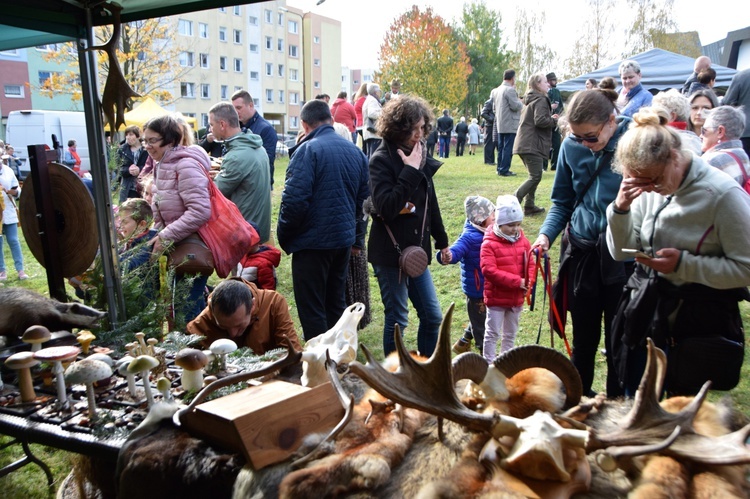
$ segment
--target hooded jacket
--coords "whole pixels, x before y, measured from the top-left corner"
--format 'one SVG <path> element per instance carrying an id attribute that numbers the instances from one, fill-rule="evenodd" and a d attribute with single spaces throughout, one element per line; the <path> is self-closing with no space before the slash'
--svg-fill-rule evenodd
<path id="1" fill-rule="evenodd" d="M 177 242 L 194 233 L 210 218 L 211 212 L 210 194 L 208 189 L 210 160 L 205 151 L 198 146 L 177 146 L 166 152 L 162 159 L 154 168 L 154 182 L 157 188 L 152 203 L 154 215 L 154 228 L 161 229 L 160 238 L 164 241 Z"/>
<path id="2" fill-rule="evenodd" d="M 533 90 L 526 94 L 525 98 L 526 104 L 521 113 L 520 123 L 513 149 L 513 154 L 533 154 L 547 158 L 551 147 L 551 134 L 556 125 L 555 121 L 552 117 L 551 103 L 547 95 Z"/>
<path id="3" fill-rule="evenodd" d="M 431 157 L 427 157 L 424 167 L 420 170 L 405 165 L 397 152 L 397 145 L 384 139 L 370 158 L 370 183 L 373 204 L 377 215 L 373 216 L 373 221 L 368 244 L 368 261 L 373 264 L 398 267 L 399 254 L 395 248 L 385 228 L 387 223 L 400 247 L 405 248 L 412 245 L 419 245 L 427 197 L 429 197 L 424 235 L 421 242 L 422 247 L 431 260 L 431 237 L 435 239 L 435 245 L 438 250 L 448 247 L 448 237 L 444 227 L 432 179 L 442 163 Z M 414 211 L 405 208 L 408 202 L 414 205 Z"/>
<path id="4" fill-rule="evenodd" d="M 266 245 L 261 245 L 255 253 L 248 253 L 239 263 L 239 276 L 251 282 L 255 281 L 259 289 L 276 289 L 276 279 L 275 268 L 279 266 L 281 258 L 281 251 L 277 248 Z M 249 276 L 254 275 L 254 278 L 249 278 L 245 276 Z"/>
<path id="5" fill-rule="evenodd" d="M 270 236 L 271 220 L 270 173 L 267 157 L 261 137 L 250 132 L 245 132 L 236 135 L 226 140 L 225 145 L 227 151 L 222 162 L 221 169 L 215 180 L 217 186 L 221 192 L 237 206 L 244 218 L 257 224 L 261 242 L 269 241 Z"/>
<path id="6" fill-rule="evenodd" d="M 340 123 L 346 126 L 350 133 L 355 131 L 355 126 L 357 122 L 357 115 L 355 111 L 354 106 L 345 99 L 341 98 L 337 98 L 334 102 L 331 108 L 331 112 L 334 122 Z"/>
<path id="7" fill-rule="evenodd" d="M 460 262 L 462 290 L 467 297 L 475 299 L 479 299 L 483 297 L 484 285 L 484 278 L 480 266 L 480 250 L 485 233 L 479 230 L 467 219 L 465 223 L 463 232 L 455 242 L 450 247 L 452 258 L 450 264 L 454 264 Z M 442 253 L 438 252 L 436 258 L 442 265 Z"/>

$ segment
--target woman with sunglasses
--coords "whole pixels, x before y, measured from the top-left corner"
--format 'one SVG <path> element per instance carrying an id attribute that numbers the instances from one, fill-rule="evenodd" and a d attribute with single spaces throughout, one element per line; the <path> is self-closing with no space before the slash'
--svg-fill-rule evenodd
<path id="1" fill-rule="evenodd" d="M 551 198 L 552 205 L 533 246 L 546 252 L 559 234 L 565 233 L 560 250 L 561 258 L 558 282 L 564 283 L 564 291 L 567 295 L 567 309 L 571 314 L 573 329 L 573 351 L 572 360 L 582 378 L 584 394 L 591 395 L 595 367 L 601 336 L 602 315 L 604 318 L 605 339 L 608 345 L 611 322 L 627 277 L 626 266 L 613 260 L 606 248 L 606 208 L 616 197 L 622 177 L 611 169 L 616 144 L 629 126 L 631 119 L 619 115 L 616 106 L 617 92 L 607 89 L 594 89 L 575 93 L 567 108 L 570 132 L 561 145 Z M 612 397 L 624 394 L 616 378 L 608 349 L 607 354 L 607 396 Z"/>

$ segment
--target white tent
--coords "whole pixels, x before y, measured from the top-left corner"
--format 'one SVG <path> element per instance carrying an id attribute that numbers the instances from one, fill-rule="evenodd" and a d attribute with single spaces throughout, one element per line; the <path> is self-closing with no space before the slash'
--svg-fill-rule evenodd
<path id="1" fill-rule="evenodd" d="M 655 48 L 629 58 L 636 61 L 640 64 L 642 77 L 641 84 L 647 89 L 665 90 L 671 88 L 681 89 L 685 81 L 693 74 L 694 59 L 661 49 Z M 586 80 L 591 77 L 598 81 L 607 76 L 614 77 L 619 84 L 619 77 L 618 68 L 621 61 L 611 65 L 560 83 L 556 86 L 560 91 L 571 92 L 584 89 Z M 717 73 L 715 87 L 728 87 L 733 76 L 738 71 L 713 63 L 712 67 Z"/>

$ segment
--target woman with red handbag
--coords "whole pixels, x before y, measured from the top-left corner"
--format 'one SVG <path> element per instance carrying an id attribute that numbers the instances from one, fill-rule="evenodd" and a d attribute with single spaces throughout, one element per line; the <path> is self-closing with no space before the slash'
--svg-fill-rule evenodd
<path id="1" fill-rule="evenodd" d="M 157 190 L 152 202 L 154 217 L 154 228 L 160 232 L 151 242 L 154 246 L 154 254 L 160 255 L 170 246 L 196 233 L 211 217 L 211 206 L 207 173 L 210 168 L 210 159 L 204 150 L 197 146 L 182 146 L 183 129 L 179 121 L 172 116 L 166 115 L 149 120 L 144 126 L 143 136 L 145 149 L 154 162 L 154 182 Z M 205 306 L 203 295 L 208 275 L 195 275 L 187 302 L 183 305 L 182 310 L 186 323 L 196 317 Z M 177 275 L 176 282 L 186 279 L 189 276 Z"/>

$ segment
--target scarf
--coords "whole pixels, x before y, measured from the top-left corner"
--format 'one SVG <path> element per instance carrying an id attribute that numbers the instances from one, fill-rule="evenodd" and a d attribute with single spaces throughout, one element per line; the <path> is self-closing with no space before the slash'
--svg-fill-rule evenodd
<path id="1" fill-rule="evenodd" d="M 520 237 L 520 231 L 514 236 L 504 234 L 501 230 L 500 226 L 496 224 L 493 224 L 493 233 L 497 236 L 504 239 L 510 241 L 508 242 L 514 243 L 518 241 Z"/>
<path id="2" fill-rule="evenodd" d="M 687 124 L 686 122 L 678 121 L 675 121 L 667 123 L 667 125 L 679 130 L 686 130 L 687 128 Z"/>
<path id="3" fill-rule="evenodd" d="M 421 156 L 419 170 L 423 169 L 426 163 L 427 155 L 427 149 L 425 139 L 422 139 L 420 142 L 422 146 L 422 154 Z M 402 145 L 399 144 L 397 147 L 404 152 L 408 157 L 412 152 L 413 148 Z"/>

